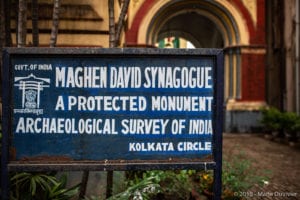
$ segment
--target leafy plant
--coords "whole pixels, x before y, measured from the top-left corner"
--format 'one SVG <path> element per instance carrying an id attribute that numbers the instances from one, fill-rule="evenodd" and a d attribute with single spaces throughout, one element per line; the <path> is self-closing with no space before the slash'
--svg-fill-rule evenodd
<path id="1" fill-rule="evenodd" d="M 262 184 L 268 179 L 267 176 L 258 176 L 253 169 L 252 165 L 250 160 L 243 158 L 243 154 L 240 154 L 232 158 L 233 159 L 229 161 L 225 160 L 223 161 L 222 176 L 222 195 L 223 199 L 238 199 L 240 197 L 234 196 L 234 192 L 239 192 L 246 191 L 256 184 Z M 206 172 L 202 172 L 199 174 L 200 178 L 199 183 L 201 192 L 205 192 L 212 193 L 213 185 L 213 174 L 210 170 Z"/>
<path id="2" fill-rule="evenodd" d="M 276 132 L 275 136 L 282 137 L 286 137 L 290 140 L 296 141 L 298 138 L 297 139 L 297 134 L 300 130 L 300 116 L 293 112 L 281 112 L 277 109 L 272 107 L 268 108 L 264 108 L 260 111 L 262 111 L 262 118 L 261 123 L 265 126 L 266 130 L 274 133 Z"/>
<path id="3" fill-rule="evenodd" d="M 296 113 L 290 112 L 284 112 L 286 113 L 282 113 L 282 125 L 283 129 L 289 132 L 294 132 L 295 125 L 299 119 L 299 117 Z"/>
<path id="4" fill-rule="evenodd" d="M 113 196 L 109 200 L 117 199 L 120 200 L 137 199 L 141 199 L 145 200 L 154 198 L 155 199 L 188 199 L 189 197 L 192 186 L 189 180 L 189 176 L 194 172 L 192 170 L 170 171 L 165 171 L 156 170 L 152 171 L 136 172 L 130 175 L 130 179 L 128 179 L 127 184 L 128 188 L 125 191 Z"/>
<path id="5" fill-rule="evenodd" d="M 239 155 L 235 156 L 230 162 L 225 160 L 224 162 L 223 160 L 223 171 L 222 178 L 223 192 L 225 196 L 232 196 L 233 192 L 237 192 L 246 191 L 256 184 L 260 184 L 262 185 L 267 178 L 268 177 L 256 175 L 256 171 L 253 168 L 250 160 L 243 158 L 242 154 Z"/>
<path id="6" fill-rule="evenodd" d="M 283 129 L 285 133 L 285 135 L 288 139 L 288 140 L 292 141 L 296 141 L 297 139 L 297 132 L 299 129 L 300 125 L 300 118 L 296 113 L 290 112 L 284 112 L 286 113 L 282 113 L 282 119 Z"/>
<path id="7" fill-rule="evenodd" d="M 276 108 L 272 107 L 268 108 L 265 108 L 261 109 L 262 113 L 262 117 L 261 122 L 265 127 L 267 130 L 268 131 L 280 131 L 278 130 L 282 129 L 282 115 L 280 111 Z"/>
<path id="8" fill-rule="evenodd" d="M 70 188 L 66 188 L 67 178 L 66 174 L 65 176 L 64 174 L 58 181 L 58 182 L 53 183 L 53 188 L 52 186 L 48 192 L 47 199 L 58 200 L 68 200 L 73 197 L 76 196 L 79 190 L 79 185 L 81 184 L 78 184 Z"/>
<path id="9" fill-rule="evenodd" d="M 160 185 L 156 183 L 155 179 L 157 178 L 153 176 L 154 177 L 147 177 L 142 180 L 137 181 L 126 189 L 126 190 L 109 198 L 108 200 L 119 200 L 138 199 L 142 199 L 147 200 L 161 191 L 161 189 Z"/>
<path id="10" fill-rule="evenodd" d="M 292 130 L 296 132 L 300 132 L 300 118 L 299 115 L 296 121 L 292 126 Z"/>
<path id="11" fill-rule="evenodd" d="M 78 185 L 71 188 L 66 189 L 66 176 L 62 176 L 61 179 L 57 179 L 52 173 L 47 174 L 23 172 L 22 172 L 20 173 L 16 173 L 11 179 L 11 186 L 10 199 L 14 199 L 19 200 L 19 199 L 26 200 L 42 200 L 46 199 L 59 200 L 67 200 L 75 196 L 78 192 Z"/>
<path id="12" fill-rule="evenodd" d="M 188 170 L 182 170 L 178 171 L 163 171 L 163 172 L 160 177 L 161 179 L 159 183 L 161 185 L 163 197 L 166 199 L 189 199 L 190 193 L 192 187 L 191 183 L 189 179 L 190 175 Z"/>

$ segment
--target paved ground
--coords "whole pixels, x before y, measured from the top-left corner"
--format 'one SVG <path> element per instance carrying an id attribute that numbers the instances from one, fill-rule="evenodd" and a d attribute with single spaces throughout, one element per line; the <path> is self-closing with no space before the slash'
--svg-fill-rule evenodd
<path id="1" fill-rule="evenodd" d="M 267 170 L 271 171 L 269 183 L 262 187 L 254 186 L 249 192 L 241 191 L 240 195 L 243 195 L 247 199 L 300 199 L 300 147 L 292 147 L 286 144 L 279 143 L 265 138 L 263 134 L 233 134 L 225 133 L 223 141 L 223 154 L 225 158 L 229 156 L 240 154 L 242 151 L 246 157 L 253 161 L 253 166 L 258 173 Z"/>

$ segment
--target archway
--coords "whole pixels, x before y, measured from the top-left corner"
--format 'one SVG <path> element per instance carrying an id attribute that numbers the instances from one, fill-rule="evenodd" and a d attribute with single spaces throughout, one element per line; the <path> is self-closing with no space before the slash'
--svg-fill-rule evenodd
<path id="1" fill-rule="evenodd" d="M 137 34 L 137 44 L 144 44 L 147 46 L 154 46 L 161 38 L 174 36 L 183 38 L 189 41 L 197 48 L 225 48 L 225 100 L 235 99 L 234 100 L 242 98 L 241 83 L 241 55 L 240 48 L 235 47 L 249 44 L 249 34 L 247 26 L 244 22 L 242 17 L 238 11 L 230 4 L 225 1 L 205 1 L 193 0 L 177 1 L 168 0 L 164 1 L 158 1 L 150 7 L 150 9 L 143 18 L 140 24 Z"/>
<path id="2" fill-rule="evenodd" d="M 222 0 L 207 1 L 203 0 L 145 0 L 140 3 L 140 6 L 129 25 L 129 29 L 126 33 L 126 46 L 153 47 L 162 38 L 177 37 L 183 38 L 193 43 L 196 48 L 224 48 L 224 74 L 225 86 L 224 91 L 226 103 L 226 125 L 229 130 L 247 131 L 254 127 L 258 126 L 259 110 L 265 103 L 265 45 L 264 0 L 251 1 L 241 0 L 226 1 Z"/>
<path id="3" fill-rule="evenodd" d="M 186 40 L 191 42 L 196 48 L 223 48 L 224 44 L 223 37 L 221 33 L 214 23 L 204 16 L 202 16 L 195 12 L 188 12 L 179 14 L 171 18 L 167 21 L 165 23 L 157 33 L 157 40 L 159 41 L 165 38 L 171 37 L 182 38 Z"/>
<path id="4" fill-rule="evenodd" d="M 154 41 L 157 36 L 157 31 L 161 29 L 170 19 L 180 15 L 183 16 L 187 16 L 190 14 L 197 14 L 198 17 L 204 17 L 213 23 L 219 30 L 221 32 L 224 39 L 224 46 L 243 45 L 249 45 L 249 32 L 246 25 L 244 20 L 240 12 L 228 2 L 220 0 L 214 1 L 208 1 L 190 0 L 178 1 L 166 0 L 164 1 L 156 1 L 155 4 L 147 7 L 145 5 L 145 9 L 149 9 L 143 17 L 142 21 L 137 21 L 138 25 L 137 36 L 137 43 L 151 45 Z M 145 12 L 142 9 L 141 12 Z"/>

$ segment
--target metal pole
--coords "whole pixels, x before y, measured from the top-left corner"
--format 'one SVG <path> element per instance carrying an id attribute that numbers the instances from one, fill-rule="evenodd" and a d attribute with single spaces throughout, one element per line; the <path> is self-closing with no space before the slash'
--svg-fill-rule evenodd
<path id="1" fill-rule="evenodd" d="M 300 80 L 299 75 L 300 77 L 299 62 L 300 57 L 299 59 L 300 54 L 299 50 L 300 42 L 300 29 L 299 31 L 300 16 L 299 11 L 300 13 L 300 7 L 299 0 L 296 0 L 296 17 L 295 22 L 296 28 L 295 41 L 296 45 L 295 50 L 296 57 L 295 70 L 295 87 L 296 93 L 295 91 L 296 97 L 296 111 L 299 116 L 300 114 Z"/>
<path id="2" fill-rule="evenodd" d="M 9 136 L 9 120 L 10 116 L 8 117 L 2 117 L 2 139 L 1 143 L 2 147 L 1 152 L 1 190 L 2 200 L 8 200 L 9 198 L 9 185 L 8 166 L 9 150 L 8 152 L 9 144 L 8 146 Z M 9 116 L 10 110 L 8 104 L 9 92 L 7 88 L 9 84 L 9 66 L 9 60 L 8 56 L 5 52 L 2 57 L 4 61 L 3 64 L 3 77 L 2 88 L 3 86 L 2 92 L 3 112 L 4 113 L 8 113 Z"/>
<path id="3" fill-rule="evenodd" d="M 221 199 L 222 191 L 222 148 L 223 120 L 223 113 L 225 107 L 224 104 L 224 61 L 223 52 L 222 52 L 218 55 L 217 62 L 217 70 L 215 74 L 216 78 L 218 82 L 215 87 L 218 87 L 214 90 L 218 91 L 216 97 L 216 111 L 214 114 L 217 120 L 215 120 L 215 130 L 213 135 L 214 143 L 215 141 L 213 148 L 213 156 L 216 163 L 216 165 L 214 171 L 213 193 L 214 193 L 213 199 L 215 200 L 219 200 Z"/>
<path id="4" fill-rule="evenodd" d="M 106 194 L 106 198 L 108 198 L 112 196 L 113 184 L 113 171 L 109 170 L 108 172 L 107 170 L 107 179 Z"/>
<path id="5" fill-rule="evenodd" d="M 81 183 L 79 197 L 80 199 L 84 199 L 86 194 L 87 185 L 89 177 L 89 171 L 83 171 L 83 173 Z"/>

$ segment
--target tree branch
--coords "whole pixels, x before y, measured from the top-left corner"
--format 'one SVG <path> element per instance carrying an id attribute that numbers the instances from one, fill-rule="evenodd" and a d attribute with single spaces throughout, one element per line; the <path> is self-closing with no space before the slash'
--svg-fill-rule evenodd
<path id="1" fill-rule="evenodd" d="M 114 0 L 108 0 L 109 16 L 109 46 L 110 48 L 115 47 L 115 29 L 114 12 Z"/>
<path id="2" fill-rule="evenodd" d="M 19 8 L 18 25 L 18 42 L 17 47 L 24 47 L 26 44 L 26 40 L 27 26 L 27 12 L 26 14 L 27 8 L 27 4 L 26 0 L 20 0 L 19 3 Z"/>
<path id="3" fill-rule="evenodd" d="M 117 26 L 115 41 L 115 46 L 118 46 L 120 43 L 120 39 L 121 31 L 124 25 L 124 20 L 127 13 L 128 8 L 129 6 L 130 0 L 124 0 L 124 1 L 121 11 L 118 21 Z"/>
<path id="4" fill-rule="evenodd" d="M 50 43 L 50 47 L 55 47 L 57 42 L 58 27 L 59 23 L 59 18 L 60 4 L 60 0 L 54 0 L 53 15 L 53 23 L 51 31 Z"/>

